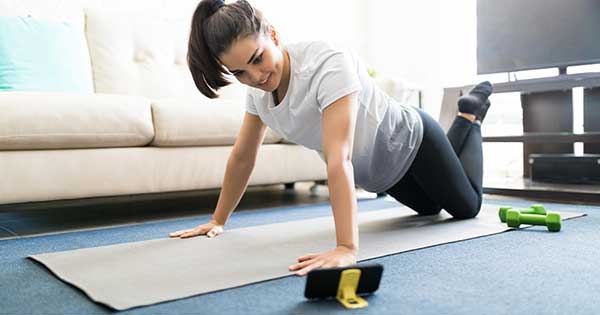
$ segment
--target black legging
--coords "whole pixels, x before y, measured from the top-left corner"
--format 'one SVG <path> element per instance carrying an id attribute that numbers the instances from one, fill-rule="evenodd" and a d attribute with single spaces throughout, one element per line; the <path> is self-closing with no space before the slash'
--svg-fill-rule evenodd
<path id="1" fill-rule="evenodd" d="M 419 110 L 423 123 L 423 139 L 414 161 L 403 178 L 386 192 L 403 204 L 423 215 L 429 215 L 438 214 L 443 208 L 455 218 L 462 219 L 475 217 L 479 212 L 482 201 L 482 188 L 483 162 L 481 126 L 457 115 L 446 136 L 436 121 L 426 113 Z"/>

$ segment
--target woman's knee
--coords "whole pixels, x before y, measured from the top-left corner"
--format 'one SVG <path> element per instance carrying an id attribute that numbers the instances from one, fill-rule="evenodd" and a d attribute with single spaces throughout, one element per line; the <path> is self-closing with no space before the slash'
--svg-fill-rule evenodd
<path id="1" fill-rule="evenodd" d="M 451 213 L 453 217 L 453 218 L 461 220 L 465 219 L 469 219 L 473 218 L 477 216 L 479 212 L 479 209 L 474 209 L 472 210 L 464 210 L 453 213 Z"/>
<path id="2" fill-rule="evenodd" d="M 443 208 L 439 207 L 435 206 L 437 207 L 429 207 L 425 208 L 413 209 L 420 215 L 426 216 L 429 215 L 436 215 L 440 213 L 442 209 Z"/>
<path id="3" fill-rule="evenodd" d="M 452 206 L 444 209 L 451 214 L 453 218 L 462 220 L 463 219 L 470 219 L 476 217 L 480 211 L 481 205 L 481 199 L 479 199 L 475 202 L 468 203 L 457 205 Z"/>

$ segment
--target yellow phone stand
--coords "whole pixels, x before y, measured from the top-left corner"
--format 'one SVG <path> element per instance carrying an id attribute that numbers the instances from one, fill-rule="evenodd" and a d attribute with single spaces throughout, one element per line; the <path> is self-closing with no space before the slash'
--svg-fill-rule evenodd
<path id="1" fill-rule="evenodd" d="M 364 308 L 368 306 L 368 302 L 362 298 L 356 295 L 356 290 L 357 290 L 361 275 L 361 269 L 346 269 L 341 274 L 337 292 L 336 299 L 345 307 L 349 309 Z"/>

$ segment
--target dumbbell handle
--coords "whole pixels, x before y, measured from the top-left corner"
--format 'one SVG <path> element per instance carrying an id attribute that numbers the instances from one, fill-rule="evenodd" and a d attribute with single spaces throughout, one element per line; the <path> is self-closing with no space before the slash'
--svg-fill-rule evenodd
<path id="1" fill-rule="evenodd" d="M 545 215 L 532 214 L 528 213 L 520 212 L 519 218 L 519 222 L 522 224 L 537 225 L 547 225 L 547 216 Z"/>

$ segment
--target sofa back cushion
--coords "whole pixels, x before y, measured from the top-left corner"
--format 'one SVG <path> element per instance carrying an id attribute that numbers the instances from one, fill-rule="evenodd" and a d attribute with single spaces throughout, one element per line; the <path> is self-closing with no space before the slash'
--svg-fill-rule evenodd
<path id="1" fill-rule="evenodd" d="M 189 7 L 189 11 L 180 9 L 170 12 L 152 9 L 138 10 L 105 9 L 91 8 L 85 9 L 86 19 L 86 33 L 92 64 L 96 93 L 106 93 L 136 95 L 157 99 L 191 97 L 196 98 L 203 97 L 195 86 L 187 64 L 187 49 L 191 19 L 194 7 Z M 237 84 L 223 89 L 224 95 L 241 100 L 245 99 L 245 88 Z"/>
<path id="2" fill-rule="evenodd" d="M 80 26 L 67 22 L 62 22 L 40 19 L 27 16 L 0 16 L 0 91 L 42 91 L 84 93 L 93 93 L 93 87 L 89 57 L 83 31 Z"/>

